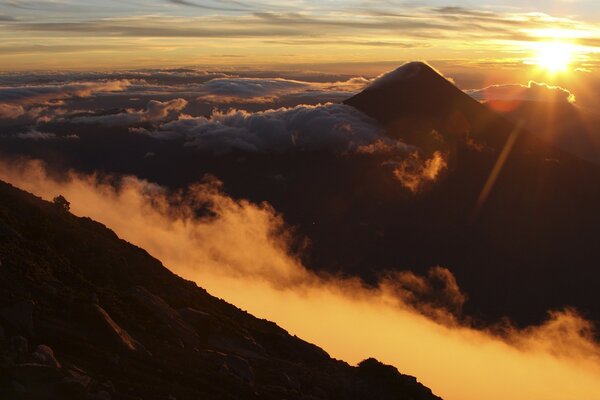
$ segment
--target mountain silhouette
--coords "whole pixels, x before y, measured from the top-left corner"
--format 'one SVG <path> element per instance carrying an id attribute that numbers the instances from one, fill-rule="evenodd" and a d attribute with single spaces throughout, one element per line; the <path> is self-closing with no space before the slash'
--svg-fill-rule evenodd
<path id="1" fill-rule="evenodd" d="M 435 400 L 439 398 L 412 377 L 400 374 L 396 369 L 372 359 L 364 360 L 357 368 L 331 358 L 321 349 L 289 334 L 272 322 L 259 319 L 209 294 L 198 286 L 175 275 L 145 251 L 120 239 L 102 224 L 70 214 L 64 201 L 49 203 L 0 181 L 0 398 L 37 400 L 88 399 L 273 399 L 396 399 Z"/>
<path id="2" fill-rule="evenodd" d="M 507 121 L 484 107 L 427 64 L 422 62 L 409 62 L 377 79 L 361 92 L 344 101 L 344 104 L 353 106 L 383 124 L 390 136 L 403 139 L 411 144 L 424 145 L 424 133 L 435 130 L 444 134 L 447 140 L 457 140 L 471 134 L 481 140 L 477 135 L 483 135 L 487 141 L 497 145 L 505 138 L 501 134 L 489 135 L 489 130 L 500 131 L 508 129 Z"/>

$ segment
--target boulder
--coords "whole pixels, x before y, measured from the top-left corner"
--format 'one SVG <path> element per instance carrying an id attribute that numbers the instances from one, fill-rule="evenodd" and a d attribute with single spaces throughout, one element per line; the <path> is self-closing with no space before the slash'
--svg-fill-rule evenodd
<path id="1" fill-rule="evenodd" d="M 210 329 L 213 323 L 211 314 L 201 311 L 195 309 L 190 307 L 186 307 L 178 310 L 178 314 L 182 317 L 184 321 L 188 323 L 192 326 L 197 330 L 201 330 L 205 331 Z"/>
<path id="2" fill-rule="evenodd" d="M 110 400 L 113 398 L 112 397 L 107 391 L 101 390 L 99 391 L 94 393 L 88 396 L 88 400 Z"/>
<path id="3" fill-rule="evenodd" d="M 32 387 L 47 384 L 59 383 L 62 380 L 63 376 L 59 369 L 47 365 L 34 363 L 24 363 L 22 364 L 17 364 L 11 368 L 10 373 L 12 380 L 24 387 Z"/>
<path id="4" fill-rule="evenodd" d="M 93 313 L 97 318 L 99 322 L 112 337 L 118 345 L 126 350 L 149 355 L 150 354 L 142 344 L 136 340 L 124 329 L 119 326 L 102 307 L 94 303 L 92 306 Z"/>
<path id="5" fill-rule="evenodd" d="M 241 380 L 247 384 L 253 387 L 255 380 L 255 376 L 254 371 L 249 362 L 245 359 L 241 357 L 234 355 L 229 354 L 225 355 L 220 368 L 220 372 L 228 374 L 233 376 Z"/>
<path id="6" fill-rule="evenodd" d="M 153 314 L 155 318 L 173 333 L 175 339 L 177 339 L 187 347 L 198 347 L 200 343 L 200 338 L 193 328 L 180 316 L 180 314 L 161 298 L 153 294 L 143 287 L 139 286 L 134 286 L 129 291 L 129 295 L 139 304 L 144 307 Z"/>
<path id="7" fill-rule="evenodd" d="M 0 320 L 3 321 L 6 327 L 12 329 L 16 333 L 30 337 L 34 336 L 33 309 L 34 303 L 30 299 L 25 301 L 20 301 L 6 306 L 0 307 Z"/>
<path id="8" fill-rule="evenodd" d="M 28 342 L 26 338 L 22 336 L 15 336 L 10 339 L 10 346 L 11 350 L 18 354 L 22 354 L 20 355 L 27 354 L 29 351 L 29 347 Z"/>
<path id="9" fill-rule="evenodd" d="M 78 368 L 74 367 L 67 371 L 67 376 L 62 380 L 61 385 L 61 392 L 64 393 L 67 398 L 82 398 L 87 394 L 92 383 L 92 379 L 83 371 Z"/>
<path id="10" fill-rule="evenodd" d="M 38 345 L 32 355 L 35 360 L 41 364 L 48 365 L 57 368 L 61 368 L 61 364 L 56 360 L 53 350 L 49 346 L 41 344 L 42 345 Z"/>

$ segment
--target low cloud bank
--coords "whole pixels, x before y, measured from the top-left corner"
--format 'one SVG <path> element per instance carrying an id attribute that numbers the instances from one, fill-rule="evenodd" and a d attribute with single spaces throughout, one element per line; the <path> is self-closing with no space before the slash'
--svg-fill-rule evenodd
<path id="1" fill-rule="evenodd" d="M 413 374 L 447 400 L 555 400 L 600 398 L 600 349 L 593 339 L 593 326 L 571 310 L 553 312 L 546 323 L 523 330 L 504 326 L 476 330 L 457 317 L 466 298 L 448 269 L 436 267 L 426 276 L 418 276 L 407 272 L 391 274 L 374 287 L 367 287 L 357 280 L 318 276 L 308 270 L 288 251 L 289 235 L 283 220 L 269 204 L 254 204 L 244 200 L 234 200 L 223 193 L 218 182 L 210 180 L 190 188 L 184 193 L 171 193 L 153 184 L 133 178 L 124 178 L 117 189 L 101 182 L 93 176 L 70 173 L 66 180 L 57 181 L 51 178 L 39 162 L 9 163 L 1 162 L 0 178 L 48 199 L 61 193 L 68 199 L 75 214 L 88 216 L 107 225 L 121 237 L 146 249 L 181 276 L 194 280 L 212 293 L 246 309 L 257 316 L 273 320 L 293 333 L 321 346 L 334 356 L 355 363 L 371 355 L 396 366 L 404 373 Z M 211 210 L 211 217 L 200 218 L 193 212 L 200 205 Z"/>
<path id="2" fill-rule="evenodd" d="M 163 102 L 155 100 L 150 100 L 144 110 L 129 109 L 119 113 L 113 114 L 80 116 L 69 119 L 70 123 L 95 124 L 100 124 L 110 126 L 126 126 L 135 125 L 148 122 L 153 123 L 157 123 L 166 119 L 173 119 L 178 117 L 183 109 L 188 105 L 188 100 L 178 98 Z"/>
<path id="3" fill-rule="evenodd" d="M 539 83 L 531 80 L 527 85 L 515 84 L 493 85 L 482 89 L 468 90 L 465 92 L 477 100 L 482 101 L 533 101 L 574 103 L 576 99 L 574 94 L 567 89 L 557 86 L 552 86 L 545 83 Z"/>
<path id="4" fill-rule="evenodd" d="M 349 97 L 354 93 L 363 89 L 370 81 L 361 77 L 352 78 L 346 81 L 334 82 L 313 82 L 301 81 L 279 78 L 228 78 L 208 80 L 201 88 L 202 93 L 197 99 L 219 104 L 240 103 L 273 103 L 282 99 L 287 96 L 302 98 L 314 98 L 338 96 L 344 98 Z"/>
<path id="5" fill-rule="evenodd" d="M 117 92 L 123 91 L 131 85 L 131 82 L 127 80 L 110 80 L 112 81 L 82 82 L 65 84 L 47 85 L 28 85 L 8 87 L 0 87 L 0 119 L 16 119 L 22 117 L 33 119 L 39 116 L 49 107 L 54 107 L 63 105 L 66 99 L 90 97 L 98 93 Z"/>
<path id="6" fill-rule="evenodd" d="M 382 127 L 354 108 L 339 104 L 327 104 L 313 106 L 305 105 L 253 113 L 240 110 L 230 110 L 226 112 L 215 111 L 210 117 L 194 117 L 182 115 L 179 119 L 162 124 L 154 130 L 135 130 L 140 133 L 163 139 L 185 139 L 186 145 L 220 154 L 236 151 L 258 152 L 262 153 L 273 152 L 283 152 L 291 150 L 331 150 L 341 152 L 354 152 L 376 143 L 398 151 L 407 151 L 409 147 L 385 135 Z"/>

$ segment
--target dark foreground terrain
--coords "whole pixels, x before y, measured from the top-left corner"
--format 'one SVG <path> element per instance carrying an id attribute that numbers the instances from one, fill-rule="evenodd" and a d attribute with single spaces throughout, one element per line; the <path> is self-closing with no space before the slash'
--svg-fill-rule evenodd
<path id="1" fill-rule="evenodd" d="M 176 276 L 145 251 L 122 240 L 104 226 L 87 218 L 75 217 L 59 204 L 49 203 L 0 181 L 0 399 L 98 399 L 385 399 L 430 400 L 439 399 L 412 377 L 401 374 L 394 368 L 369 358 L 355 367 L 331 358 L 321 349 L 289 334 L 272 322 L 258 319 L 235 307 L 211 296 L 193 283 Z"/>

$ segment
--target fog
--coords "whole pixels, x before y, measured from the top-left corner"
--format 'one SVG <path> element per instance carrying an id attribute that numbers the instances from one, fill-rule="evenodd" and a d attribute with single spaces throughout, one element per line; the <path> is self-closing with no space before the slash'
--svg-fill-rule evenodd
<path id="1" fill-rule="evenodd" d="M 117 189 L 92 176 L 70 173 L 68 177 L 58 180 L 49 176 L 40 162 L 0 163 L 0 178 L 46 199 L 62 194 L 71 202 L 71 211 L 77 215 L 90 217 L 108 226 L 122 238 L 144 248 L 177 274 L 195 281 L 210 292 L 257 316 L 274 321 L 290 332 L 322 347 L 334 357 L 353 363 L 371 356 L 398 367 L 401 372 L 413 375 L 446 400 L 533 400 L 600 399 L 600 349 L 593 339 L 593 327 L 571 310 L 554 311 L 543 325 L 520 330 L 506 326 L 475 329 L 451 313 L 465 300 L 449 271 L 453 266 L 441 266 L 422 278 L 410 273 L 391 274 L 376 287 L 367 287 L 357 280 L 317 275 L 307 269 L 288 250 L 290 235 L 283 220 L 271 206 L 230 198 L 222 192 L 218 181 L 208 180 L 192 187 L 186 193 L 170 193 L 157 185 L 132 178 L 124 178 Z M 428 282 L 432 279 L 442 279 L 448 296 L 437 297 L 439 301 L 427 301 Z M 202 205 L 212 211 L 208 217 L 197 217 L 192 210 Z"/>

